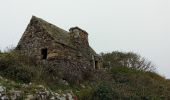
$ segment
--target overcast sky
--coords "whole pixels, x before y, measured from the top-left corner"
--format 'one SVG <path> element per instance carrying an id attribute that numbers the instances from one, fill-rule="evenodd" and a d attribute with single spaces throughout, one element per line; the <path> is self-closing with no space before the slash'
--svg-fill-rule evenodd
<path id="1" fill-rule="evenodd" d="M 157 67 L 157 71 L 162 75 L 170 79 L 170 0 L 0 0 L 0 45 L 0 49 L 3 50 L 7 47 L 11 46 L 16 46 L 26 27 L 32 15 L 42 18 L 66 30 L 68 30 L 70 27 L 77 26 L 85 30 L 89 33 L 89 38 L 90 44 L 98 53 L 103 52 L 109 52 L 118 50 L 121 51 L 132 51 L 138 53 L 143 56 L 152 61 Z"/>

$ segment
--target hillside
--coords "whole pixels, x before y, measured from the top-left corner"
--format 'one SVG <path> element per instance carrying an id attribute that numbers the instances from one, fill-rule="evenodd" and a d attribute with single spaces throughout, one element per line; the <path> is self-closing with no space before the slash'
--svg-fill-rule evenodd
<path id="1" fill-rule="evenodd" d="M 167 80 L 163 77 L 154 72 L 153 67 L 150 61 L 140 59 L 140 56 L 132 53 L 127 53 L 115 52 L 104 54 L 102 54 L 104 63 L 103 64 L 104 69 L 100 70 L 90 70 L 83 72 L 83 79 L 79 80 L 78 76 L 79 76 L 76 72 L 68 73 L 70 77 L 66 79 L 62 77 L 66 74 L 59 69 L 53 67 L 49 70 L 45 65 L 41 64 L 37 64 L 34 59 L 25 55 L 21 55 L 13 51 L 8 51 L 10 52 L 0 53 L 0 95 L 1 99 L 6 98 L 16 100 L 76 100 L 170 100 L 170 80 Z M 139 61 L 142 66 L 142 67 L 138 65 Z M 133 63 L 129 61 L 130 58 Z M 143 64 L 140 61 L 144 62 Z"/>

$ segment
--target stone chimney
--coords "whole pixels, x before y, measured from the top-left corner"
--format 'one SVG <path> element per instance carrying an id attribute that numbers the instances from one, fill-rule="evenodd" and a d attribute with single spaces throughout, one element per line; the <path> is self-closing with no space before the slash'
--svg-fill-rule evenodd
<path id="1" fill-rule="evenodd" d="M 71 40 L 78 45 L 80 45 L 84 47 L 89 47 L 88 37 L 88 33 L 87 32 L 83 30 L 78 27 L 74 27 L 69 29 L 70 35 Z"/>

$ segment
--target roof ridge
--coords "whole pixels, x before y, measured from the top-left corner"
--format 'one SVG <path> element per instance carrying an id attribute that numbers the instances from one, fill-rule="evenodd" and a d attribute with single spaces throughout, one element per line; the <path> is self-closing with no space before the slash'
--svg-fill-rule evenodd
<path id="1" fill-rule="evenodd" d="M 47 24 L 57 29 L 66 33 L 67 32 L 69 32 L 65 30 L 47 21 L 43 19 L 33 15 L 31 19 L 32 20 L 38 20 L 42 25 Z M 44 28 L 46 28 L 45 26 Z"/>
<path id="2" fill-rule="evenodd" d="M 50 23 L 42 19 L 35 16 L 34 17 L 33 15 L 31 20 L 33 20 L 38 21 L 38 22 L 49 35 L 53 37 L 55 41 L 68 45 L 69 41 L 69 32 L 65 31 L 65 30 L 58 27 L 53 24 Z"/>

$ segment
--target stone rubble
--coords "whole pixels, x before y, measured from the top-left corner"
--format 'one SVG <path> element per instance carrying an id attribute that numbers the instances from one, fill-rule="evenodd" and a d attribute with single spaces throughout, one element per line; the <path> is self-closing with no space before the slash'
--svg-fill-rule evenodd
<path id="1" fill-rule="evenodd" d="M 76 98 L 76 97 L 73 93 L 72 91 L 68 91 L 65 93 L 60 93 L 52 92 L 51 90 L 47 90 L 43 85 L 38 85 L 37 87 L 42 89 L 38 90 L 37 91 L 37 92 L 33 94 L 29 93 L 24 94 L 22 91 L 11 89 L 13 90 L 7 90 L 6 87 L 2 86 L 0 86 L 0 100 L 19 100 L 17 99 L 21 100 L 19 99 L 23 100 L 21 99 L 28 100 L 78 100 L 74 98 Z"/>

